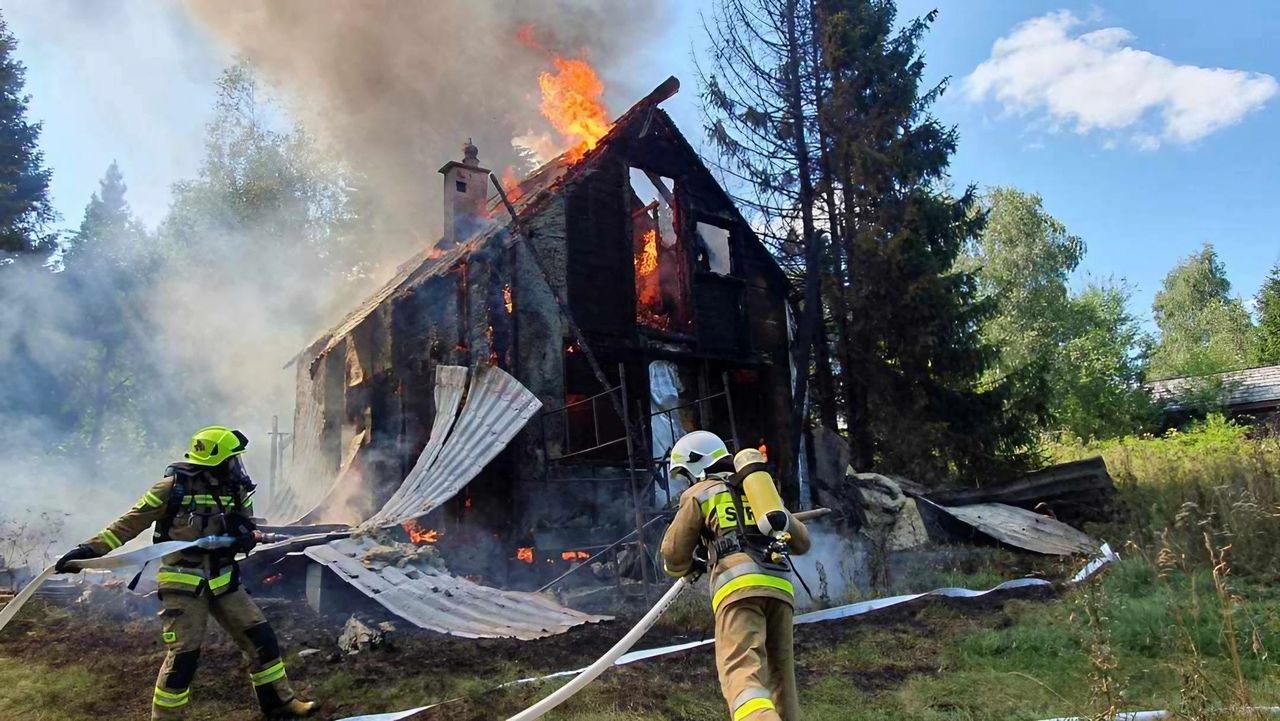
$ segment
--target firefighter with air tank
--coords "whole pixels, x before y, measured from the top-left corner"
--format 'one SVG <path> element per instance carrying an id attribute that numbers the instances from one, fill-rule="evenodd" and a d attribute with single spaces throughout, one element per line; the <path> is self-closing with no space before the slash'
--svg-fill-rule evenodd
<path id="1" fill-rule="evenodd" d="M 65 553 L 55 566 L 58 572 L 75 572 L 79 569 L 67 562 L 98 557 L 116 549 L 154 524 L 153 542 L 190 541 L 213 536 L 232 536 L 236 541 L 228 548 L 209 550 L 194 548 L 164 557 L 157 578 L 162 605 L 163 637 L 166 653 L 153 693 L 152 719 L 182 719 L 188 702 L 208 619 L 212 618 L 230 634 L 251 665 L 249 680 L 262 710 L 268 715 L 294 717 L 309 715 L 316 704 L 296 698 L 287 677 L 277 639 L 267 620 L 239 582 L 239 571 L 234 555 L 249 552 L 262 537 L 251 519 L 253 484 L 240 458 L 247 448 L 247 438 L 238 431 L 222 426 L 209 426 L 195 433 L 184 461 L 168 467 L 162 480 L 147 491 L 133 508 L 88 541 Z"/>
<path id="2" fill-rule="evenodd" d="M 679 509 L 662 542 L 661 550 L 667 574 L 676 577 L 709 569 L 715 628 L 716 662 L 723 694 L 734 721 L 800 721 L 794 666 L 793 643 L 793 618 L 794 588 L 788 555 L 806 553 L 811 545 L 808 531 L 783 505 L 759 449 L 744 449 L 732 458 L 723 440 L 708 431 L 696 431 L 681 438 L 671 450 L 671 473 L 688 475 L 693 485 L 681 495 Z"/>

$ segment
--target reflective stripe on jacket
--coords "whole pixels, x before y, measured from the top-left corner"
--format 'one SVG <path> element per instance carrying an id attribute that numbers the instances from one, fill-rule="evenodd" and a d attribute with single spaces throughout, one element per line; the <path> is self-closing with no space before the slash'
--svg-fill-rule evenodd
<path id="1" fill-rule="evenodd" d="M 222 512 L 236 511 L 236 492 L 203 472 L 183 477 L 181 498 L 168 522 L 167 538 L 158 537 L 154 540 L 196 540 L 202 537 L 224 535 L 229 531 Z M 231 553 L 214 554 L 193 550 L 166 556 L 157 578 L 160 590 L 166 592 L 221 595 L 239 587 L 239 578 Z M 147 490 L 132 508 L 85 543 L 100 556 L 115 550 L 162 520 L 171 512 L 170 499 L 178 482 L 172 474 Z M 252 509 L 252 496 L 242 500 L 241 512 L 247 519 Z"/>
<path id="2" fill-rule="evenodd" d="M 733 495 L 721 478 L 710 478 L 694 485 L 682 494 L 678 512 L 662 541 L 661 550 L 666 574 L 677 577 L 687 574 L 691 568 L 693 551 L 700 542 L 709 538 L 718 539 L 737 531 L 737 507 L 733 500 Z M 794 604 L 794 589 L 790 572 L 769 569 L 759 564 L 745 552 L 736 552 L 717 560 L 709 575 L 713 610 L 737 599 L 751 597 L 770 597 Z M 790 545 L 793 554 L 799 555 L 808 551 L 810 544 L 809 534 L 803 524 L 793 518 L 791 522 L 792 539 Z M 754 526 L 755 521 L 748 502 L 742 498 L 743 526 Z"/>

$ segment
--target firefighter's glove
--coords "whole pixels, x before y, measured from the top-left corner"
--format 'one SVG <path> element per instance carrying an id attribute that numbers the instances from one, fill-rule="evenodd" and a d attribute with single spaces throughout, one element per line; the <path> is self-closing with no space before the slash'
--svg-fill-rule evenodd
<path id="1" fill-rule="evenodd" d="M 237 535 L 230 548 L 233 552 L 247 554 L 257 545 L 258 539 L 257 534 L 253 532 L 248 532 Z"/>
<path id="2" fill-rule="evenodd" d="M 705 546 L 698 546 L 693 550 L 691 567 L 689 573 L 691 580 L 696 580 L 708 571 L 707 551 Z"/>
<path id="3" fill-rule="evenodd" d="M 72 549 L 59 558 L 55 565 L 55 573 L 79 573 L 82 569 L 68 565 L 68 562 L 97 558 L 98 554 L 94 552 L 92 548 L 86 545 L 82 544 Z"/>

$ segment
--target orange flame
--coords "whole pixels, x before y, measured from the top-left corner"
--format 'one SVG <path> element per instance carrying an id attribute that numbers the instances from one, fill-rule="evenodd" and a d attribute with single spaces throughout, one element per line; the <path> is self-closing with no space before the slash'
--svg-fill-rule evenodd
<path id="1" fill-rule="evenodd" d="M 402 525 L 411 542 L 418 545 L 437 543 L 443 532 L 435 529 L 427 529 L 422 527 L 417 520 L 410 520 Z"/>
<path id="2" fill-rule="evenodd" d="M 534 547 L 521 547 L 517 549 L 517 560 L 529 564 L 534 564 Z"/>
<path id="3" fill-rule="evenodd" d="M 557 72 L 542 72 L 538 79 L 542 97 L 540 110 L 558 132 L 575 144 L 568 154 L 569 162 L 576 162 L 597 145 L 610 128 L 607 111 L 602 102 L 603 84 L 594 69 L 584 59 L 568 59 L 559 56 L 551 58 Z"/>
<path id="4" fill-rule="evenodd" d="M 567 551 L 562 553 L 562 560 L 571 562 L 576 561 L 584 561 L 590 558 L 591 554 L 585 551 Z"/>
<path id="5" fill-rule="evenodd" d="M 521 199 L 523 195 L 523 191 L 520 184 L 520 180 L 516 175 L 514 168 L 509 165 L 504 168 L 502 174 L 501 183 L 502 187 L 510 202 L 515 203 Z"/>
<path id="6" fill-rule="evenodd" d="M 668 331 L 671 324 L 670 318 L 661 313 L 662 304 L 659 275 L 658 241 L 656 230 L 650 229 L 643 235 L 643 247 L 634 260 L 637 288 L 637 319 L 642 325 Z"/>

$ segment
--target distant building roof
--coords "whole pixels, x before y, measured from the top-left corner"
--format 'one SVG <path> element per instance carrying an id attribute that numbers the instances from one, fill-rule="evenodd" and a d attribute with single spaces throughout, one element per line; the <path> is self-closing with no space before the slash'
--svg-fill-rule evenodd
<path id="1" fill-rule="evenodd" d="M 1271 365 L 1204 376 L 1191 376 L 1153 381 L 1146 384 L 1153 397 L 1158 401 L 1172 401 L 1187 391 L 1198 381 L 1216 379 L 1222 381 L 1224 397 L 1222 401 L 1226 410 L 1237 412 L 1273 410 L 1280 407 L 1280 365 Z"/>

